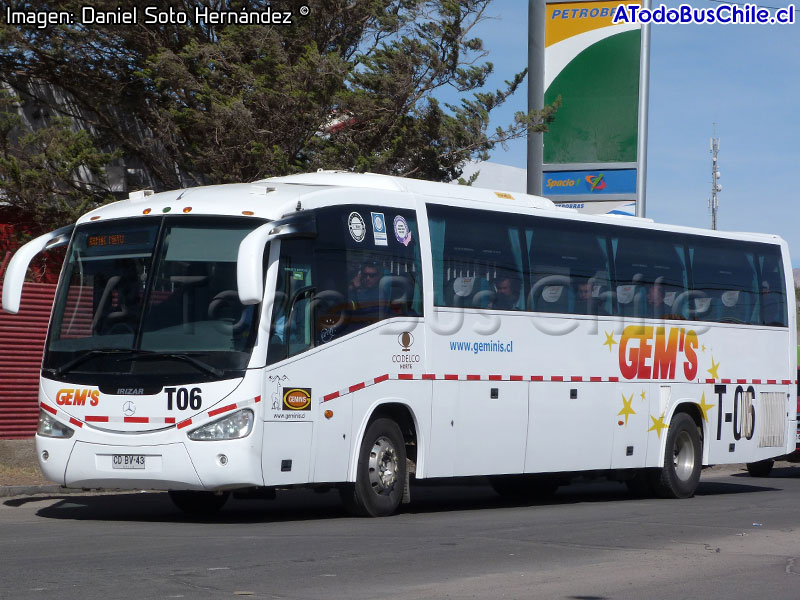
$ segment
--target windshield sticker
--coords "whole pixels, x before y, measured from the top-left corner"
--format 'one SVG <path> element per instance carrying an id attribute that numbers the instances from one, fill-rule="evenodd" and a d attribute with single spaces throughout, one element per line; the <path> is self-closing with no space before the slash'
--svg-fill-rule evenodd
<path id="1" fill-rule="evenodd" d="M 364 240 L 366 233 L 365 222 L 363 218 L 359 213 L 354 211 L 349 214 L 348 219 L 348 225 L 350 234 L 355 241 L 360 243 Z"/>
<path id="2" fill-rule="evenodd" d="M 375 246 L 388 246 L 388 240 L 384 215 L 383 213 L 372 212 L 371 217 L 373 226 L 374 242 Z"/>
<path id="3" fill-rule="evenodd" d="M 411 241 L 412 237 L 411 231 L 406 221 L 403 217 L 398 215 L 394 218 L 393 227 L 395 236 L 398 242 L 402 243 L 403 245 L 407 247 Z"/>
<path id="4" fill-rule="evenodd" d="M 283 388 L 283 401 L 282 410 L 301 411 L 311 411 L 311 388 Z"/>

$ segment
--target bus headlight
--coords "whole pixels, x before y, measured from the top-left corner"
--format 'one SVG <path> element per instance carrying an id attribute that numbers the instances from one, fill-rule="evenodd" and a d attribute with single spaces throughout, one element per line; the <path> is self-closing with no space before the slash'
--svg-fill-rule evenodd
<path id="1" fill-rule="evenodd" d="M 37 434 L 44 437 L 61 438 L 65 439 L 73 436 L 74 430 L 52 418 L 48 413 L 40 409 L 39 422 L 38 420 Z"/>
<path id="2" fill-rule="evenodd" d="M 243 409 L 225 417 L 200 427 L 189 432 L 188 437 L 193 440 L 200 441 L 206 441 L 229 440 L 243 438 L 250 434 L 254 421 L 254 414 L 252 410 L 247 409 Z"/>

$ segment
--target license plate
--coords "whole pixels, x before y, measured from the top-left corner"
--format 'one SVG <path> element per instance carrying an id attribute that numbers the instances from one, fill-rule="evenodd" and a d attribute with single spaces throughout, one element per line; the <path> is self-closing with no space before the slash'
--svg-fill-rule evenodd
<path id="1" fill-rule="evenodd" d="M 112 455 L 112 467 L 115 469 L 145 469 L 145 455 Z"/>

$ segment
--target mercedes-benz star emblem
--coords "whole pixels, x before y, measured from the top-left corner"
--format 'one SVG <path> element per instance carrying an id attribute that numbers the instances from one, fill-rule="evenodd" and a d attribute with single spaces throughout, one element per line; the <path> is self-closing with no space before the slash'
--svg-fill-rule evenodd
<path id="1" fill-rule="evenodd" d="M 123 412 L 125 416 L 130 416 L 134 415 L 136 411 L 136 407 L 134 403 L 132 401 L 128 401 L 124 403 L 123 408 Z"/>

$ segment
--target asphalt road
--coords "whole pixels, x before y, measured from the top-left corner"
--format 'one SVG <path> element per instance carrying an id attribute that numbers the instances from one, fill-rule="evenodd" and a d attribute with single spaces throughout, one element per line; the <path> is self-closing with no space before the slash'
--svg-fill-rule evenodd
<path id="1" fill-rule="evenodd" d="M 231 500 L 213 523 L 186 520 L 160 492 L 13 498 L 0 502 L 0 598 L 49 598 L 90 600 L 104 598 L 226 598 L 246 596 L 279 599 L 563 598 L 575 600 L 689 598 L 797 599 L 800 595 L 800 466 L 776 468 L 770 479 L 754 479 L 731 470 L 705 472 L 696 497 L 686 500 L 632 499 L 620 483 L 582 482 L 560 490 L 551 502 L 536 505 L 507 502 L 485 485 L 416 485 L 413 490 L 414 503 L 395 516 L 383 519 L 356 519 L 345 516 L 335 493 L 284 492 L 274 501 Z"/>

